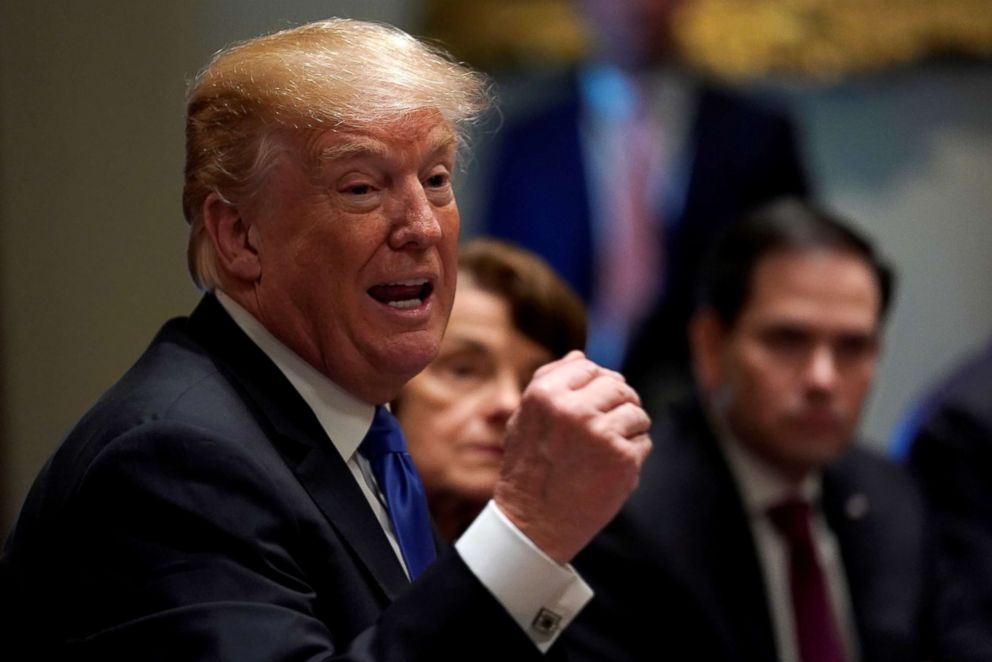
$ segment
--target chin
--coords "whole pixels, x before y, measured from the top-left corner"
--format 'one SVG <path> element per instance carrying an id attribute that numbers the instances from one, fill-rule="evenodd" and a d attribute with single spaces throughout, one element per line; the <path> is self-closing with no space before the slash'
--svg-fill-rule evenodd
<path id="1" fill-rule="evenodd" d="M 405 375 L 405 379 L 410 379 L 418 374 L 437 357 L 440 347 L 440 335 L 427 332 L 419 332 L 415 334 L 404 334 L 403 338 L 390 342 L 380 358 L 383 365 L 392 372 Z"/>
<path id="2" fill-rule="evenodd" d="M 802 453 L 800 457 L 796 458 L 798 462 L 812 469 L 822 469 L 832 463 L 843 453 L 848 444 L 841 442 L 840 443 L 831 441 L 821 443 L 807 447 L 806 452 Z"/>

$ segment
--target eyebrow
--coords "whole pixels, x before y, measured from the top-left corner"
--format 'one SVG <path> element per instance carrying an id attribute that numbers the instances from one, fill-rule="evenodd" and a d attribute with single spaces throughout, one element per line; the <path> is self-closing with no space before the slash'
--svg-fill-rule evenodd
<path id="1" fill-rule="evenodd" d="M 481 352 L 488 352 L 489 348 L 481 342 L 472 338 L 453 335 L 451 339 L 452 343 L 456 345 L 449 351 L 458 352 L 468 351 Z"/>
<path id="2" fill-rule="evenodd" d="M 458 142 L 458 138 L 456 134 L 450 130 L 445 130 L 439 134 L 434 136 L 430 146 L 429 151 L 433 153 L 439 151 L 457 147 Z"/>
<path id="3" fill-rule="evenodd" d="M 319 161 L 324 162 L 365 157 L 384 158 L 389 155 L 390 149 L 385 143 L 371 138 L 357 137 L 341 144 L 333 145 L 320 149 L 318 155 Z M 432 154 L 451 149 L 457 145 L 458 140 L 456 135 L 448 129 L 440 132 L 436 131 L 425 153 Z"/>
<path id="4" fill-rule="evenodd" d="M 366 156 L 385 157 L 389 151 L 385 144 L 371 139 L 359 138 L 340 144 L 334 145 L 320 149 L 318 156 L 321 162 L 341 160 Z"/>

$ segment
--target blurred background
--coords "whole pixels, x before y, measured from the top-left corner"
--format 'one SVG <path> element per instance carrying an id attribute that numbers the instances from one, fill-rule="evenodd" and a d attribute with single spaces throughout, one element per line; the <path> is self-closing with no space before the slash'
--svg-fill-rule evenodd
<path id="1" fill-rule="evenodd" d="M 34 476 L 68 428 L 137 357 L 166 318 L 188 313 L 199 297 L 185 271 L 185 224 L 181 211 L 184 93 L 187 82 L 218 48 L 232 41 L 331 15 L 380 20 L 440 41 L 460 58 L 494 75 L 502 109 L 478 129 L 471 158 L 457 181 L 465 237 L 478 231 L 493 143 L 502 123 L 554 93 L 545 82 L 584 53 L 588 42 L 567 0 L 239 0 L 175 0 L 168 2 L 5 0 L 0 6 L 0 540 L 4 537 Z M 738 88 L 774 94 L 793 111 L 818 199 L 855 221 L 876 240 L 899 269 L 900 288 L 888 327 L 884 357 L 862 428 L 870 443 L 884 448 L 908 407 L 945 371 L 992 335 L 992 111 L 992 0 L 698 0 L 679 22 L 680 42 L 693 65 Z"/>

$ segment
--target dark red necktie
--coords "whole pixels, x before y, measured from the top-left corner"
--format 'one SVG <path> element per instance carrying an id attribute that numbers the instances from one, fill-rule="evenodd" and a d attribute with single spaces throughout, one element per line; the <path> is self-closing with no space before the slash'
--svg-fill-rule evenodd
<path id="1" fill-rule="evenodd" d="M 845 655 L 832 609 L 825 577 L 818 560 L 811 534 L 810 523 L 811 509 L 809 503 L 796 499 L 792 499 L 769 509 L 768 516 L 787 543 L 789 549 L 790 567 L 790 584 L 800 660 L 804 662 L 845 662 Z"/>

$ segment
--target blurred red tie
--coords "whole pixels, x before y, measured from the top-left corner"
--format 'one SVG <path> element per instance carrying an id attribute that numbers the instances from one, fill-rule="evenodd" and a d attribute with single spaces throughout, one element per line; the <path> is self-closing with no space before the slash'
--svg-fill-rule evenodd
<path id="1" fill-rule="evenodd" d="M 825 578 L 818 560 L 810 529 L 810 504 L 798 499 L 791 499 L 769 509 L 768 514 L 771 521 L 788 544 L 790 561 L 790 583 L 799 653 L 801 662 L 845 662 L 845 656 L 829 598 Z"/>
<path id="2" fill-rule="evenodd" d="M 662 259 L 660 226 L 651 197 L 651 178 L 656 175 L 651 165 L 658 162 L 659 138 L 645 103 L 638 98 L 629 114 L 621 123 L 621 134 L 618 141 L 613 200 L 607 219 L 602 271 L 601 309 L 612 326 L 626 336 L 647 314 L 660 289 Z"/>

